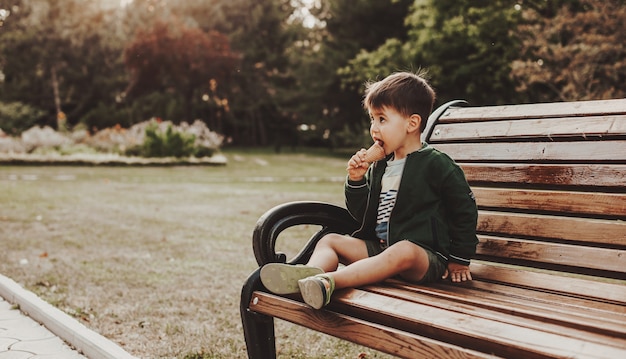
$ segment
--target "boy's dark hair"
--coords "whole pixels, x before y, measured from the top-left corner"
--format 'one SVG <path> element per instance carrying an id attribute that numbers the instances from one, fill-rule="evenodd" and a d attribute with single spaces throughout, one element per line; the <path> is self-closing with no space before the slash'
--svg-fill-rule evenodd
<path id="1" fill-rule="evenodd" d="M 428 118 L 432 111 L 435 100 L 435 92 L 423 77 L 418 74 L 407 72 L 398 72 L 392 74 L 380 81 L 367 83 L 363 105 L 366 110 L 375 109 L 380 109 L 387 107 L 394 109 L 402 115 L 408 117 L 413 114 L 417 114 L 421 116 L 420 132 L 424 131 Z"/>

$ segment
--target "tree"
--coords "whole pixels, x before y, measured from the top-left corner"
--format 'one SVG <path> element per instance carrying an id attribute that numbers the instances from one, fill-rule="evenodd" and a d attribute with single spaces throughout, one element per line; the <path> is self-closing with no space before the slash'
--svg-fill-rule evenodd
<path id="1" fill-rule="evenodd" d="M 35 108 L 43 110 L 48 114 L 47 119 L 38 124 L 55 124 L 55 119 L 67 117 L 72 125 L 79 122 L 101 103 L 114 104 L 116 88 L 119 84 L 119 42 L 112 40 L 111 29 L 115 28 L 110 22 L 112 10 L 106 11 L 90 3 L 74 0 L 14 0 L 9 7 L 10 13 L 4 22 L 0 34 L 0 66 L 5 77 L 0 86 L 0 94 L 4 102 L 19 101 Z"/>
<path id="2" fill-rule="evenodd" d="M 393 71 L 427 69 L 432 84 L 437 91 L 439 103 L 458 98 L 467 100 L 474 105 L 499 104 L 515 101 L 515 85 L 510 76 L 510 64 L 515 57 L 517 42 L 514 32 L 520 15 L 509 1 L 431 0 L 416 0 L 406 21 L 408 33 L 407 39 L 389 38 L 385 44 L 374 51 L 362 52 L 350 62 L 350 66 L 343 68 L 344 82 L 352 83 L 376 76 L 382 76 Z"/>
<path id="3" fill-rule="evenodd" d="M 281 89 L 286 88 L 292 80 L 290 62 L 286 55 L 287 50 L 295 40 L 294 30 L 298 27 L 288 21 L 293 9 L 290 0 L 264 0 L 260 1 L 238 0 L 220 0 L 208 2 L 203 0 L 187 0 L 167 9 L 171 17 L 176 17 L 189 26 L 197 27 L 206 32 L 216 31 L 227 36 L 234 52 L 240 53 L 240 60 L 232 74 L 230 85 L 227 89 L 230 95 L 228 104 L 230 112 L 217 112 L 211 127 L 227 136 L 235 143 L 242 145 L 266 145 L 284 138 L 283 128 L 287 126 L 289 115 L 283 110 Z"/>
<path id="4" fill-rule="evenodd" d="M 220 93 L 219 88 L 228 82 L 237 64 L 238 55 L 231 51 L 228 39 L 222 34 L 213 31 L 206 33 L 199 28 L 187 27 L 176 21 L 166 23 L 158 21 L 150 31 L 139 30 L 133 42 L 128 45 L 124 53 L 124 61 L 131 75 L 131 80 L 125 93 L 127 101 L 132 101 L 142 95 L 155 92 L 175 92 L 182 101 L 181 110 L 182 118 L 173 120 L 193 120 L 194 112 L 194 105 L 201 101 L 211 101 L 228 111 L 227 100 L 224 92 Z M 158 116 L 164 114 L 151 114 Z"/>
<path id="5" fill-rule="evenodd" d="M 552 1 L 547 4 L 530 4 L 524 10 L 524 23 L 519 27 L 522 35 L 521 57 L 513 62 L 512 75 L 519 80 L 518 90 L 531 102 L 605 99 L 626 97 L 626 17 L 626 7 L 624 1 L 579 0 L 581 1 Z"/>
<path id="6" fill-rule="evenodd" d="M 313 30 L 307 40 L 308 44 L 297 50 L 305 56 L 300 59 L 302 66 L 297 82 L 301 87 L 301 105 L 299 112 L 302 123 L 317 124 L 319 138 L 324 134 L 330 147 L 356 146 L 364 145 L 362 133 L 368 120 L 361 105 L 363 93 L 363 83 L 369 78 L 361 78 L 353 82 L 342 81 L 344 75 L 340 70 L 348 65 L 349 61 L 361 52 L 373 51 L 390 37 L 405 39 L 407 35 L 403 20 L 408 13 L 409 7 L 413 0 L 389 0 L 385 1 L 375 0 L 327 0 L 319 2 L 319 7 L 311 8 L 312 12 L 324 26 Z"/>
<path id="7" fill-rule="evenodd" d="M 242 53 L 242 61 L 235 76 L 235 82 L 233 104 L 233 114 L 231 130 L 234 136 L 240 144 L 259 145 L 277 144 L 289 135 L 292 128 L 288 113 L 283 112 L 283 100 L 280 91 L 289 87 L 293 82 L 293 78 L 289 72 L 290 64 L 286 52 L 295 40 L 294 28 L 287 21 L 293 9 L 288 0 L 271 1 L 267 0 L 254 2 L 243 0 L 237 0 L 229 3 L 224 9 L 225 18 L 229 24 L 229 33 L 234 47 Z"/>

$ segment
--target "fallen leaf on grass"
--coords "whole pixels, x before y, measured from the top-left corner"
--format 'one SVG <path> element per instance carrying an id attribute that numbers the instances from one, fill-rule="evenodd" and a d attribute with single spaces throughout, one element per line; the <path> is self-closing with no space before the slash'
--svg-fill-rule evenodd
<path id="1" fill-rule="evenodd" d="M 45 280 L 44 281 L 40 281 L 35 284 L 38 286 L 49 287 L 47 288 L 51 287 L 51 283 L 49 281 Z"/>

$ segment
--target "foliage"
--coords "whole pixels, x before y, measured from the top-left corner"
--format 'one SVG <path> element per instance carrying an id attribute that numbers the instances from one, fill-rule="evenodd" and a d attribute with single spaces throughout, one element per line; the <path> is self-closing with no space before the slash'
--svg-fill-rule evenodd
<path id="1" fill-rule="evenodd" d="M 318 130 L 306 134 L 317 136 L 317 144 L 322 144 L 330 148 L 363 146 L 361 134 L 368 121 L 361 105 L 363 78 L 352 84 L 342 83 L 339 69 L 347 65 L 349 60 L 363 49 L 371 50 L 382 44 L 388 36 L 404 38 L 407 33 L 402 20 L 407 14 L 412 0 L 359 0 L 327 0 L 315 2 L 318 6 L 311 7 L 310 11 L 318 17 L 321 26 L 308 29 L 305 37 L 298 39 L 289 50 L 295 82 L 289 89 L 289 101 L 285 104 L 291 115 L 290 120 L 297 124 L 315 125 Z"/>
<path id="2" fill-rule="evenodd" d="M 231 51 L 228 39 L 222 34 L 213 31 L 206 33 L 198 28 L 188 27 L 174 21 L 166 23 L 158 21 L 149 31 L 139 30 L 134 39 L 124 50 L 124 61 L 131 75 L 131 81 L 124 95 L 131 99 L 147 93 L 166 93 L 174 91 L 180 97 L 183 117 L 177 120 L 192 120 L 193 106 L 204 98 L 207 102 L 210 98 L 217 105 L 228 111 L 228 102 L 219 91 L 218 85 L 227 83 L 237 63 L 238 55 Z"/>
<path id="3" fill-rule="evenodd" d="M 0 102 L 0 128 L 6 133 L 12 135 L 17 135 L 30 128 L 44 115 L 44 112 L 29 105 L 19 102 L 14 102 L 6 103 Z"/>
<path id="4" fill-rule="evenodd" d="M 553 1 L 550 5 L 530 6 L 524 10 L 524 23 L 520 28 L 523 40 L 521 47 L 522 57 L 513 62 L 512 75 L 520 80 L 517 89 L 531 101 L 563 101 L 620 98 L 626 97 L 626 10 L 625 1 L 581 0 L 576 2 L 568 1 Z"/>
<path id="5" fill-rule="evenodd" d="M 293 100 L 293 92 L 297 91 L 296 78 L 292 70 L 292 60 L 287 54 L 288 49 L 305 34 L 301 26 L 288 22 L 293 9 L 290 0 L 261 1 L 233 0 L 224 3 L 221 9 L 223 15 L 224 23 L 216 25 L 230 35 L 233 47 L 242 54 L 241 62 L 233 78 L 231 116 L 227 118 L 219 118 L 213 127 L 222 129 L 231 135 L 235 144 L 258 145 L 277 144 L 286 137 L 293 137 L 297 123 L 293 122 L 294 113 L 290 107 Z"/>
<path id="6" fill-rule="evenodd" d="M 516 38 L 514 33 L 519 15 L 509 0 L 475 2 L 471 1 L 433 1 L 434 10 L 432 20 L 428 20 L 427 9 L 416 7 L 411 17 L 407 19 L 412 29 L 411 36 L 417 41 L 412 53 L 419 56 L 420 51 L 424 56 L 424 65 L 433 77 L 433 83 L 439 92 L 441 102 L 456 98 L 464 98 L 474 105 L 498 104 L 513 102 L 515 97 L 514 88 L 509 75 L 511 61 L 516 55 Z M 422 28 L 423 23 L 429 24 Z"/>
<path id="7" fill-rule="evenodd" d="M 146 127 L 144 141 L 140 148 L 140 155 L 144 157 L 188 157 L 195 154 L 195 136 L 184 133 L 173 129 L 172 125 L 168 125 L 166 131 L 160 131 L 158 123 L 154 122 Z"/>
<path id="8" fill-rule="evenodd" d="M 294 83 L 290 60 L 286 55 L 286 51 L 298 37 L 304 32 L 301 25 L 290 22 L 290 17 L 294 9 L 291 0 L 267 0 L 259 1 L 237 0 L 221 0 L 209 2 L 202 0 L 189 0 L 170 6 L 165 2 L 150 0 L 133 1 L 129 15 L 135 19 L 141 17 L 143 28 L 150 28 L 154 23 L 178 21 L 189 27 L 196 27 L 207 33 L 216 32 L 227 36 L 234 53 L 239 54 L 236 66 L 231 72 L 228 83 L 217 82 L 219 94 L 215 97 L 208 93 L 200 93 L 210 95 L 208 101 L 201 101 L 193 105 L 195 118 L 200 118 L 213 129 L 230 137 L 235 144 L 256 145 L 260 144 L 265 145 L 284 137 L 283 126 L 295 129 L 295 125 L 291 126 L 288 119 L 290 115 L 285 105 L 294 89 L 289 87 Z M 145 9 L 155 9 L 153 18 L 142 16 L 137 13 L 148 11 Z"/>
<path id="9" fill-rule="evenodd" d="M 116 27 L 111 23 L 115 17 L 112 10 L 105 10 L 98 7 L 97 3 L 74 0 L 14 0 L 8 8 L 10 12 L 3 24 L 0 34 L 0 68 L 4 75 L 4 81 L 0 83 L 0 95 L 4 101 L 19 101 L 44 110 L 47 116 L 44 120 L 38 119 L 40 125 L 56 125 L 56 114 L 62 111 L 66 114 L 70 124 L 76 124 L 87 113 L 101 101 L 114 105 L 116 90 L 124 76 L 119 65 L 120 43 L 116 40 L 117 32 L 108 30 Z"/>
<path id="10" fill-rule="evenodd" d="M 133 112 L 136 106 L 141 106 L 140 102 L 129 107 L 123 107 L 116 104 L 107 103 L 106 101 L 101 100 L 96 103 L 94 102 L 87 111 L 81 118 L 80 122 L 73 127 L 77 128 L 82 126 L 90 129 L 94 132 L 98 130 L 119 125 L 128 128 L 133 124 L 132 118 L 144 118 L 140 116 L 132 116 L 135 114 L 140 112 Z"/>
<path id="11" fill-rule="evenodd" d="M 122 8 L 117 1 L 51 0 L 0 0 L 0 102 L 19 103 L 41 112 L 22 121 L 29 124 L 56 127 L 58 112 L 66 114 L 69 127 L 82 124 L 91 131 L 121 125 L 124 129 L 154 116 L 177 122 L 199 119 L 235 144 L 252 146 L 309 143 L 333 148 L 361 146 L 368 121 L 361 104 L 364 83 L 400 70 L 416 71 L 423 68 L 429 73 L 440 103 L 455 98 L 464 98 L 474 105 L 561 100 L 623 97 L 626 69 L 624 44 L 625 4 L 624 0 L 522 0 L 518 1 L 426 0 L 225 0 L 203 1 L 134 0 Z M 318 19 L 313 24 L 301 16 L 303 5 Z M 15 127 L 5 118 L 0 119 L 0 127 Z M 303 124 L 313 131 L 297 131 Z"/>
<path id="12" fill-rule="evenodd" d="M 355 83 L 364 79 L 374 79 L 399 70 L 415 71 L 421 69 L 427 70 L 432 84 L 438 93 L 439 102 L 444 102 L 456 98 L 466 99 L 473 105 L 497 104 L 510 102 L 515 99 L 514 87 L 509 75 L 510 71 L 510 62 L 515 58 L 517 42 L 514 31 L 520 16 L 509 1 L 452 1 L 416 0 L 413 5 L 411 12 L 405 21 L 408 28 L 408 38 L 404 40 L 396 38 L 389 38 L 385 44 L 374 51 L 367 52 L 363 51 L 351 61 L 349 66 L 341 70 L 345 83 Z"/>

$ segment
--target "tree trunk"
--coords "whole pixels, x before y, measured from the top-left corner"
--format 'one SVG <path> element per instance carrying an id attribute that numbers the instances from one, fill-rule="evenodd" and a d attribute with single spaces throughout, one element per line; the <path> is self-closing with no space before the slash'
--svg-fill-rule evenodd
<path id="1" fill-rule="evenodd" d="M 57 126 L 57 130 L 60 131 L 65 130 L 67 121 L 66 115 L 62 111 L 61 106 L 61 102 L 59 92 L 59 84 L 57 74 L 57 68 L 56 64 L 53 64 L 50 69 L 51 73 L 51 77 L 52 87 L 54 99 L 56 114 Z"/>
<path id="2" fill-rule="evenodd" d="M 255 120 L 257 129 L 258 137 L 256 140 L 260 145 L 265 146 L 268 144 L 267 133 L 265 124 L 263 120 L 263 115 L 257 114 L 255 116 Z M 259 113 L 264 113 L 260 111 L 259 111 Z"/>

